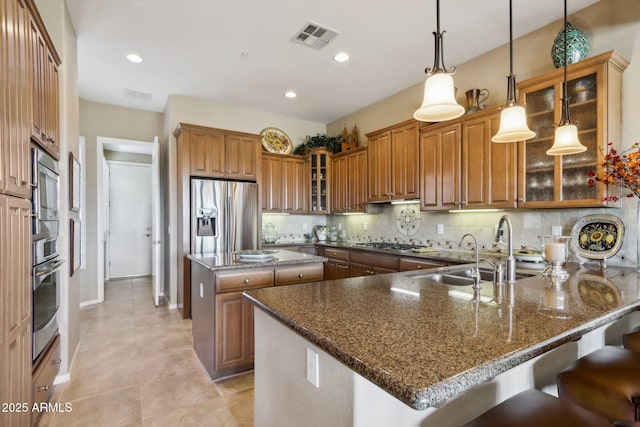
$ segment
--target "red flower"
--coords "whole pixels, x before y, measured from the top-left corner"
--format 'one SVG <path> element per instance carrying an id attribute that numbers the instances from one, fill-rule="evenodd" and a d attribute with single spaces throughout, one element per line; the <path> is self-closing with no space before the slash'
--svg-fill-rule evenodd
<path id="1" fill-rule="evenodd" d="M 588 181 L 590 187 L 594 186 L 596 181 L 601 181 L 608 185 L 613 184 L 622 186 L 630 191 L 625 197 L 632 197 L 636 196 L 640 198 L 640 142 L 636 142 L 629 149 L 622 152 L 620 156 L 614 148 L 609 148 L 608 153 L 603 156 L 603 162 L 597 166 L 602 169 L 602 175 L 598 176 L 595 171 L 588 171 L 589 180 Z M 620 198 L 616 196 L 608 196 L 602 201 L 616 201 Z M 607 147 L 612 147 L 613 143 L 609 142 Z"/>

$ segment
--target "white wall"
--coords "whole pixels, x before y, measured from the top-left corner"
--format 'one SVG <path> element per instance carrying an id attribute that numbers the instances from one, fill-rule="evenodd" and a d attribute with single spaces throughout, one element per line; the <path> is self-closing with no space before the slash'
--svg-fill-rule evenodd
<path id="1" fill-rule="evenodd" d="M 165 112 L 165 133 L 169 136 L 167 145 L 163 147 L 164 151 L 162 157 L 167 161 L 164 172 L 168 184 L 165 189 L 165 194 L 170 202 L 167 207 L 169 211 L 169 217 L 165 219 L 165 226 L 174 230 L 177 220 L 176 187 L 177 183 L 176 166 L 176 142 L 173 132 L 179 123 L 186 123 L 210 127 L 257 134 L 266 127 L 276 127 L 285 132 L 291 139 L 295 146 L 304 141 L 305 135 L 313 135 L 326 132 L 326 127 L 324 123 L 312 122 L 269 113 L 234 107 L 186 96 L 170 95 Z M 165 275 L 165 295 L 170 295 L 170 304 L 176 304 L 177 290 L 177 246 L 176 233 L 174 232 L 165 237 L 165 241 L 169 243 L 166 263 L 169 267 L 169 271 Z"/>

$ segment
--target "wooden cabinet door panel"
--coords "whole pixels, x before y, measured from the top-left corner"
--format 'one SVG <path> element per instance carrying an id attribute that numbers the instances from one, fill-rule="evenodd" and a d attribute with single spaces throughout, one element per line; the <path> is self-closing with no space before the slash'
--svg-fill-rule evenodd
<path id="1" fill-rule="evenodd" d="M 217 370 L 233 368 L 253 363 L 253 324 L 249 325 L 249 320 L 252 320 L 252 314 L 247 313 L 252 305 L 244 303 L 242 295 L 242 291 L 216 295 L 216 361 L 215 366 Z M 250 340 L 248 334 L 252 334 Z"/>
<path id="2" fill-rule="evenodd" d="M 42 37 L 35 21 L 32 20 L 30 24 L 30 38 L 32 61 L 31 77 L 32 79 L 31 85 L 32 97 L 32 137 L 44 144 L 45 128 L 45 109 L 43 101 L 45 96 L 45 78 L 46 44 Z"/>
<path id="3" fill-rule="evenodd" d="M 461 135 L 461 124 L 456 124 L 452 126 L 422 133 L 420 144 L 421 184 L 421 208 L 427 210 L 438 210 L 459 209 L 460 203 Z"/>
<path id="4" fill-rule="evenodd" d="M 438 188 L 439 176 L 441 174 L 439 158 L 439 145 L 440 135 L 436 133 L 429 133 L 421 136 L 420 153 L 421 175 L 421 209 L 438 209 L 439 192 Z"/>
<path id="5" fill-rule="evenodd" d="M 489 194 L 488 203 L 490 207 L 503 208 L 515 208 L 517 204 L 517 156 L 518 144 L 500 144 L 489 142 L 490 146 L 488 173 L 489 184 L 488 187 Z M 490 118 L 490 136 L 495 135 L 499 128 L 499 115 Z"/>
<path id="6" fill-rule="evenodd" d="M 463 208 L 480 208 L 485 206 L 488 202 L 486 198 L 488 194 L 486 187 L 489 183 L 490 178 L 487 173 L 488 155 L 490 148 L 489 123 L 483 120 L 463 124 L 462 147 L 462 195 L 461 200 Z"/>
<path id="7" fill-rule="evenodd" d="M 223 177 L 225 173 L 225 137 L 223 133 L 214 132 L 196 129 L 189 130 L 189 145 L 191 161 L 191 175 L 207 177 Z"/>
<path id="8" fill-rule="evenodd" d="M 332 213 L 343 213 L 348 211 L 349 207 L 348 194 L 352 185 L 348 180 L 348 158 L 345 156 L 341 156 L 336 158 L 332 159 L 331 166 L 331 177 L 330 181 L 331 187 L 331 202 L 330 204 Z"/>
<path id="9" fill-rule="evenodd" d="M 282 177 L 282 159 L 274 156 L 264 155 L 262 157 L 261 189 L 262 207 L 263 212 L 279 212 L 282 204 L 281 199 L 281 195 L 282 191 L 281 187 Z"/>
<path id="10" fill-rule="evenodd" d="M 391 131 L 391 191 L 393 199 L 410 199 L 418 197 L 419 177 L 419 159 L 418 154 L 419 124 L 416 122 Z"/>
<path id="11" fill-rule="evenodd" d="M 390 179 L 391 173 L 391 132 L 386 132 L 370 139 L 368 143 L 368 201 L 374 202 L 377 201 L 386 201 L 390 199 L 391 187 Z"/>
<path id="12" fill-rule="evenodd" d="M 59 122 L 59 93 L 58 72 L 57 63 L 47 48 L 46 54 L 45 67 L 45 110 L 44 114 L 45 132 L 46 145 L 54 158 L 58 159 L 60 150 L 58 134 Z"/>
<path id="13" fill-rule="evenodd" d="M 30 25 L 29 14 L 23 2 L 16 0 L 4 0 L 1 19 L 0 51 L 4 53 L 2 62 L 7 65 L 0 68 L 2 87 L 2 91 L 5 95 L 5 100 L 0 107 L 0 114 L 2 118 L 2 128 L 0 134 L 2 141 L 0 148 L 0 191 L 29 199 L 31 191 L 30 184 L 29 152 L 31 119 L 30 78 L 30 58 L 29 31 Z"/>
<path id="14" fill-rule="evenodd" d="M 248 180 L 255 180 L 257 175 L 256 167 L 258 158 L 260 154 L 260 142 L 255 138 L 231 134 L 225 135 L 225 161 L 226 163 L 225 170 L 227 177 Z"/>
<path id="15" fill-rule="evenodd" d="M 441 192 L 440 206 L 445 209 L 459 209 L 461 199 L 460 188 L 461 146 L 461 128 L 459 124 L 442 133 L 439 148 L 440 153 L 438 157 L 441 164 L 441 169 L 440 182 L 438 186 Z"/>
<path id="16" fill-rule="evenodd" d="M 308 204 L 307 191 L 307 179 L 306 162 L 302 159 L 284 158 L 282 162 L 282 173 L 281 182 L 277 184 L 282 190 L 281 211 L 291 213 L 306 213 Z"/>
<path id="17" fill-rule="evenodd" d="M 347 204 L 350 212 L 366 212 L 367 192 L 367 150 L 364 150 L 347 157 L 347 168 L 348 174 L 347 178 L 348 196 L 348 200 Z"/>

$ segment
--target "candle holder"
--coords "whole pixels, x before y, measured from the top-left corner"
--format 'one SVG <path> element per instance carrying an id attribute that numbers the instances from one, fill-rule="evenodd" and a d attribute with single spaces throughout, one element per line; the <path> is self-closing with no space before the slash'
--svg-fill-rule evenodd
<path id="1" fill-rule="evenodd" d="M 567 259 L 568 255 L 568 245 L 570 240 L 570 236 L 561 236 L 546 235 L 542 236 L 538 236 L 541 246 L 541 253 L 543 258 L 547 265 L 543 273 L 544 276 L 561 280 L 565 280 L 569 278 L 569 273 L 565 270 L 563 266 Z"/>

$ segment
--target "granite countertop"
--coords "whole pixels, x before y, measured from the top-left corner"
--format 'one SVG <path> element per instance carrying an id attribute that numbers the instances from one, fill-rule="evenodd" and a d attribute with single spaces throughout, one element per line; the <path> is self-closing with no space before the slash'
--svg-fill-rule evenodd
<path id="1" fill-rule="evenodd" d="M 254 268 L 264 268 L 312 263 L 322 263 L 328 260 L 323 257 L 285 250 L 280 250 L 274 249 L 273 258 L 266 261 L 249 262 L 239 260 L 236 253 L 229 252 L 225 253 L 201 254 L 192 254 L 186 255 L 189 259 L 198 263 L 211 271 Z"/>
<path id="2" fill-rule="evenodd" d="M 638 275 L 635 269 L 609 268 L 605 273 L 571 264 L 566 265 L 572 276 L 556 289 L 539 274 L 518 281 L 506 289 L 508 297 L 499 303 L 494 299 L 492 282 L 483 284 L 479 299 L 472 301 L 473 293 L 469 286 L 448 286 L 421 278 L 427 271 L 415 271 L 247 291 L 244 295 L 257 306 L 364 377 L 415 409 L 425 409 L 452 397 L 505 371 L 564 343 L 571 341 L 640 307 Z M 434 272 L 460 269 L 459 265 L 430 270 Z"/>

